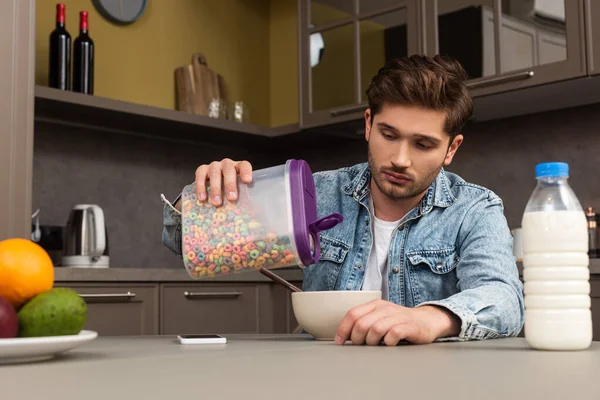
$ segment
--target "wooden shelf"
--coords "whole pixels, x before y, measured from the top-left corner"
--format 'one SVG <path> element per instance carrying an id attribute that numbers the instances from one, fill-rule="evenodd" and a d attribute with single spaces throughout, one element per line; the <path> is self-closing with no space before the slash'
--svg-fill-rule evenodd
<path id="1" fill-rule="evenodd" d="M 277 138 L 283 138 L 300 132 L 298 124 L 288 125 L 272 128 L 190 114 L 178 111 L 154 107 L 62 90 L 36 85 L 35 90 L 35 121 L 117 133 L 137 135 L 179 141 L 207 144 L 247 147 L 255 145 L 263 145 Z"/>

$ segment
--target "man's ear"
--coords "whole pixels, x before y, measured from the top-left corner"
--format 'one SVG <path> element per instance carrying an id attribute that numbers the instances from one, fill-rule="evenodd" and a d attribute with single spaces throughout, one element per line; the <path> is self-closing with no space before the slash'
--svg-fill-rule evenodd
<path id="1" fill-rule="evenodd" d="M 371 109 L 367 108 L 364 115 L 365 117 L 365 138 L 367 142 L 369 141 L 371 130 L 372 125 L 371 116 Z"/>
<path id="2" fill-rule="evenodd" d="M 456 152 L 462 143 L 464 138 L 462 134 L 458 134 L 453 140 L 448 149 L 444 162 L 444 166 L 448 166 L 451 163 Z"/>

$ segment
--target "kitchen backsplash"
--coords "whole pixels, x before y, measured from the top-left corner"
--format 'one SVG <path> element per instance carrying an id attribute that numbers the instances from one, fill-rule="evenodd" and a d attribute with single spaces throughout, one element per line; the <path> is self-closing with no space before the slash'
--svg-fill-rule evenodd
<path id="1" fill-rule="evenodd" d="M 242 150 L 232 151 L 226 147 L 199 146 L 104 133 L 37 123 L 35 127 L 33 186 L 33 210 L 40 208 L 40 223 L 48 225 L 64 225 L 72 205 L 80 203 L 93 203 L 102 206 L 106 216 L 112 267 L 184 268 L 180 261 L 161 244 L 162 208 L 160 193 L 173 199 L 184 186 L 193 181 L 195 168 L 200 164 L 225 157 L 249 159 L 257 169 L 272 165 L 282 160 Z M 596 135 L 600 120 L 600 105 L 505 120 L 470 125 L 465 133 L 465 140 L 449 170 L 457 173 L 467 180 L 490 188 L 500 195 L 504 201 L 507 219 L 511 228 L 518 227 L 525 204 L 535 184 L 534 169 L 538 161 L 567 161 L 571 167 L 571 184 L 584 206 L 600 207 L 600 186 L 594 178 L 600 161 L 600 141 Z M 366 161 L 366 145 L 364 141 L 350 141 L 339 145 L 334 155 L 329 148 L 296 149 L 285 157 L 306 158 L 314 172 Z"/>
<path id="2" fill-rule="evenodd" d="M 138 137 L 72 129 L 43 124 L 35 124 L 35 137 L 33 184 L 33 210 L 40 209 L 40 223 L 48 225 L 65 225 L 73 204 L 86 203 L 98 204 L 104 210 L 108 233 L 111 267 L 183 267 L 179 260 L 161 244 L 162 214 L 161 192 L 169 199 L 174 199 L 184 186 L 193 182 L 195 169 L 200 164 L 225 157 L 249 158 L 245 151 L 231 153 L 228 149 L 169 142 Z"/>

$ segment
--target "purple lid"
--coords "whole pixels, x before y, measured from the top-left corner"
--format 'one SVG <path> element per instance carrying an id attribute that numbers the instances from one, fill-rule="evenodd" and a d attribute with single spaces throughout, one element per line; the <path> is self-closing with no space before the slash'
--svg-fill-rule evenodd
<path id="1" fill-rule="evenodd" d="M 309 166 L 305 160 L 288 160 L 288 167 L 293 225 L 293 236 L 300 261 L 304 267 L 318 262 L 320 258 L 320 247 L 319 232 L 330 229 L 343 221 L 343 216 L 337 213 L 318 219 L 316 192 L 313 176 Z M 314 252 L 312 251 L 311 240 L 314 245 Z"/>

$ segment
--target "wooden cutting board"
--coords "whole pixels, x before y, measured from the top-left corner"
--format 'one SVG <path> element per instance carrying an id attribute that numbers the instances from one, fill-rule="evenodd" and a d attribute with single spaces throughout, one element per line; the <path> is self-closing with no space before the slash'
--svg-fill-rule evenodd
<path id="1" fill-rule="evenodd" d="M 201 115 L 208 115 L 209 106 L 212 100 L 219 99 L 227 101 L 227 93 L 226 84 L 224 78 L 208 67 L 205 56 L 201 53 L 195 53 L 192 57 L 190 65 L 180 67 L 175 70 L 176 100 L 176 109 L 185 112 Z"/>
<path id="2" fill-rule="evenodd" d="M 176 102 L 175 109 L 184 112 L 193 114 L 195 111 L 195 82 L 193 76 L 193 69 L 191 64 L 186 66 L 180 67 L 175 70 L 175 80 Z"/>

